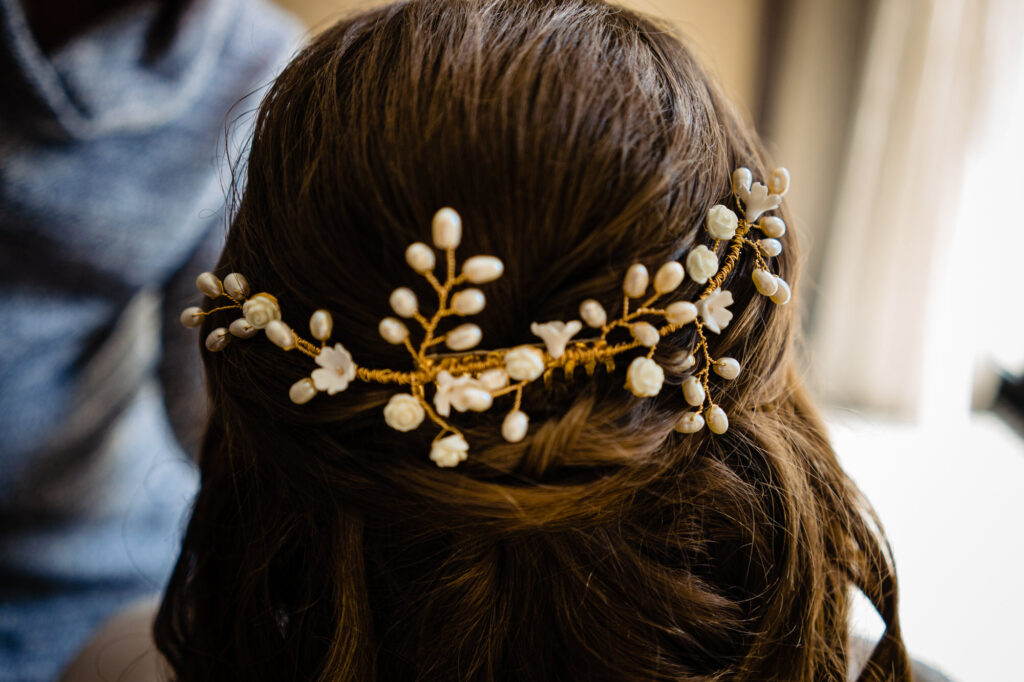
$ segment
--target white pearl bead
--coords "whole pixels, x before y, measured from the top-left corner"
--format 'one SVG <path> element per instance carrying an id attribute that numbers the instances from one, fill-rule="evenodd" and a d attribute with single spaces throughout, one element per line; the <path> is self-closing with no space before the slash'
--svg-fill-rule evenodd
<path id="1" fill-rule="evenodd" d="M 780 196 L 785 195 L 788 190 L 790 182 L 790 175 L 787 169 L 783 167 L 779 167 L 774 169 L 770 172 L 767 185 L 770 192 Z"/>
<path id="2" fill-rule="evenodd" d="M 290 350 L 294 348 L 296 344 L 296 338 L 294 333 L 290 327 L 285 323 L 279 320 L 274 320 L 267 324 L 265 331 L 268 339 L 276 345 L 285 350 Z"/>
<path id="3" fill-rule="evenodd" d="M 476 346 L 482 340 L 482 332 L 479 326 L 471 323 L 467 323 L 458 326 L 450 331 L 445 336 L 445 342 L 448 348 L 454 351 L 463 351 L 468 350 Z"/>
<path id="4" fill-rule="evenodd" d="M 495 280 L 501 277 L 504 271 L 504 267 L 503 262 L 498 258 L 493 256 L 479 255 L 467 259 L 463 266 L 463 273 L 468 281 L 477 284 L 487 283 Z"/>
<path id="5" fill-rule="evenodd" d="M 689 405 L 697 407 L 703 404 L 705 397 L 705 391 L 699 380 L 692 376 L 683 381 L 682 390 L 684 398 Z"/>
<path id="6" fill-rule="evenodd" d="M 402 344 L 410 333 L 404 323 L 397 319 L 392 317 L 388 317 L 381 320 L 379 324 L 378 331 L 384 340 L 395 345 Z"/>
<path id="7" fill-rule="evenodd" d="M 415 242 L 406 249 L 405 256 L 407 262 L 414 271 L 420 274 L 424 274 L 434 269 L 436 260 L 434 252 L 429 246 L 421 242 Z"/>
<path id="8" fill-rule="evenodd" d="M 642 264 L 636 263 L 629 267 L 624 279 L 623 288 L 625 295 L 631 298 L 638 298 L 644 295 L 649 283 L 649 275 L 647 269 Z"/>
<path id="9" fill-rule="evenodd" d="M 439 210 L 432 219 L 432 235 L 435 246 L 440 249 L 454 249 L 461 243 L 462 223 L 460 215 L 452 208 L 446 207 Z"/>
<path id="10" fill-rule="evenodd" d="M 662 265 L 656 273 L 654 280 L 654 288 L 657 293 L 661 294 L 665 294 L 673 291 L 680 286 L 685 276 L 685 272 L 682 265 L 675 261 L 670 261 Z"/>
<path id="11" fill-rule="evenodd" d="M 209 298 L 217 298 L 223 294 L 223 288 L 220 279 L 210 272 L 204 272 L 199 275 L 196 280 L 196 285 L 198 290 Z"/>
<path id="12" fill-rule="evenodd" d="M 736 359 L 729 357 L 722 357 L 715 361 L 712 367 L 716 374 L 727 380 L 733 380 L 737 378 L 741 371 L 741 365 Z"/>
<path id="13" fill-rule="evenodd" d="M 410 289 L 406 287 L 401 287 L 394 290 L 389 297 L 389 304 L 396 314 L 402 317 L 409 318 L 414 316 L 418 311 L 418 302 L 415 293 Z"/>
<path id="14" fill-rule="evenodd" d="M 684 301 L 679 301 L 671 304 L 665 309 L 666 318 L 668 322 L 674 325 L 683 325 L 688 324 L 694 321 L 698 315 L 698 311 L 696 307 L 693 303 Z"/>
<path id="15" fill-rule="evenodd" d="M 738 194 L 742 194 L 743 190 L 749 190 L 752 182 L 752 174 L 750 170 L 744 167 L 736 169 L 732 175 L 732 183 L 733 191 Z"/>
<path id="16" fill-rule="evenodd" d="M 778 283 L 775 276 L 771 273 L 762 269 L 755 269 L 752 274 L 752 278 L 756 288 L 760 294 L 769 297 L 776 293 L 778 287 Z"/>
<path id="17" fill-rule="evenodd" d="M 501 432 L 504 439 L 509 442 L 514 443 L 520 442 L 526 435 L 528 430 L 529 418 L 523 411 L 515 410 L 507 414 L 502 423 Z"/>
<path id="18" fill-rule="evenodd" d="M 203 316 L 201 308 L 194 306 L 184 309 L 180 316 L 180 321 L 182 325 L 188 328 L 194 328 L 201 325 Z"/>
<path id="19" fill-rule="evenodd" d="M 705 219 L 705 228 L 712 238 L 718 240 L 731 240 L 735 235 L 738 225 L 738 218 L 734 212 L 724 205 L 718 204 L 710 208 Z"/>
<path id="20" fill-rule="evenodd" d="M 713 405 L 705 411 L 705 416 L 708 427 L 714 433 L 720 435 L 727 431 L 729 424 L 728 418 L 724 410 L 717 405 Z"/>
<path id="21" fill-rule="evenodd" d="M 703 417 L 699 412 L 693 411 L 688 411 L 680 416 L 675 425 L 675 430 L 679 432 L 689 434 L 698 432 L 704 427 L 705 421 Z"/>
<path id="22" fill-rule="evenodd" d="M 333 317 L 327 310 L 319 309 L 312 314 L 310 321 L 310 330 L 313 337 L 318 340 L 323 341 L 327 340 L 331 336 L 333 329 Z"/>
<path id="23" fill-rule="evenodd" d="M 477 412 L 482 412 L 488 410 L 492 405 L 493 399 L 490 393 L 483 389 L 470 387 L 463 390 L 462 395 L 469 410 Z"/>
<path id="24" fill-rule="evenodd" d="M 225 278 L 223 282 L 223 287 L 226 294 L 230 297 L 237 300 L 244 299 L 250 294 L 250 287 L 246 278 L 242 275 L 238 273 L 230 273 Z"/>
<path id="25" fill-rule="evenodd" d="M 630 332 L 634 339 L 642 345 L 649 348 L 655 346 L 658 342 L 660 338 L 660 334 L 654 326 L 647 322 L 639 322 L 630 325 Z"/>
<path id="26" fill-rule="evenodd" d="M 258 329 L 252 325 L 243 317 L 235 320 L 229 325 L 229 331 L 233 336 L 244 339 L 248 339 L 252 337 L 257 333 Z"/>
<path id="27" fill-rule="evenodd" d="M 789 302 L 791 298 L 791 290 L 787 282 L 779 276 L 775 276 L 778 286 L 778 290 L 772 295 L 770 297 L 772 301 L 779 305 L 783 305 Z"/>
<path id="28" fill-rule="evenodd" d="M 205 347 L 210 351 L 214 352 L 223 350 L 231 340 L 231 336 L 226 328 L 221 327 L 212 330 L 205 340 Z"/>
<path id="29" fill-rule="evenodd" d="M 696 359 L 693 353 L 688 353 L 680 360 L 678 360 L 679 355 L 674 365 L 674 371 L 680 372 L 688 370 L 694 366 L 696 362 Z"/>
<path id="30" fill-rule="evenodd" d="M 582 302 L 579 309 L 580 316 L 587 325 L 593 328 L 601 328 L 607 323 L 607 316 L 606 312 L 599 302 L 593 299 L 588 299 Z"/>
<path id="31" fill-rule="evenodd" d="M 455 293 L 451 301 L 451 307 L 457 315 L 464 316 L 474 315 L 480 312 L 485 308 L 486 298 L 481 290 L 474 288 L 470 288 Z"/>
<path id="32" fill-rule="evenodd" d="M 315 386 L 310 378 L 305 378 L 298 381 L 291 386 L 289 390 L 289 396 L 292 402 L 296 404 L 304 404 L 309 402 L 317 393 Z"/>
<path id="33" fill-rule="evenodd" d="M 761 218 L 758 224 L 759 229 L 768 237 L 777 239 L 783 236 L 786 231 L 786 226 L 783 220 L 776 216 L 766 216 Z"/>
<path id="34" fill-rule="evenodd" d="M 765 256 L 772 257 L 778 256 L 782 251 L 782 245 L 777 239 L 771 238 L 757 240 L 757 245 Z"/>
<path id="35" fill-rule="evenodd" d="M 500 390 L 508 385 L 509 378 L 506 370 L 500 368 L 485 371 L 479 375 L 478 380 L 487 390 L 492 391 Z"/>

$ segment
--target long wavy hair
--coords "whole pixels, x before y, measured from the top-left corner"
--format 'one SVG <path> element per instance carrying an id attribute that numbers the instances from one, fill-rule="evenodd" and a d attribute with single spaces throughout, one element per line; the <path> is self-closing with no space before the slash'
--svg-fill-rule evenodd
<path id="1" fill-rule="evenodd" d="M 884 535 L 865 500 L 839 466 L 817 413 L 801 385 L 793 350 L 797 305 L 777 306 L 755 292 L 746 259 L 724 284 L 735 295 L 735 320 L 711 342 L 713 355 L 739 358 L 745 370 L 715 397 L 731 416 L 728 433 L 683 435 L 672 428 L 685 406 L 677 389 L 639 400 L 622 388 L 628 357 L 614 370 L 531 386 L 523 396 L 531 433 L 517 445 L 500 440 L 500 409 L 455 419 L 474 447 L 469 460 L 453 470 L 429 462 L 429 428 L 403 434 L 387 428 L 380 412 L 393 390 L 365 383 L 297 407 L 287 388 L 312 369 L 308 357 L 280 351 L 261 336 L 204 357 L 212 406 L 200 460 L 202 482 L 179 560 L 156 622 L 156 641 L 181 681 L 284 680 L 843 680 L 847 674 L 848 602 L 851 585 L 866 593 L 888 626 L 860 680 L 910 679 L 896 610 L 896 579 Z M 283 71 L 259 109 L 247 172 L 217 274 L 237 271 L 280 300 L 287 321 L 298 329 L 317 307 L 334 312 L 336 335 L 363 365 L 403 369 L 409 358 L 376 333 L 395 286 L 420 286 L 401 256 L 406 244 L 428 238 L 431 215 L 441 206 L 457 207 L 466 227 L 460 254 L 496 254 L 506 263 L 506 276 L 488 287 L 489 306 L 478 318 L 488 348 L 531 342 L 530 321 L 574 317 L 579 300 L 593 296 L 609 306 L 620 300 L 623 274 L 634 261 L 656 267 L 702 242 L 701 219 L 714 203 L 731 201 L 731 169 L 745 165 L 763 179 L 767 169 L 763 147 L 681 40 L 647 18 L 596 0 L 413 0 L 354 16 L 324 32 Z M 668 384 L 679 385 L 689 372 L 672 359 L 693 347 L 692 331 L 684 329 L 658 345 Z M 795 285 L 800 261 L 793 235 L 774 265 Z M 690 281 L 676 295 L 692 301 L 700 290 Z M 227 313 L 214 313 L 204 329 L 227 324 Z"/>

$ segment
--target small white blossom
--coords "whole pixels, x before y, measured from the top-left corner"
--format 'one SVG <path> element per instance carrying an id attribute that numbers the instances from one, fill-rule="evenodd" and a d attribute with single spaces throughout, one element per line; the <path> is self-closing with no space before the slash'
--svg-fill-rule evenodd
<path id="1" fill-rule="evenodd" d="M 664 379 L 664 370 L 654 361 L 644 357 L 637 357 L 631 363 L 627 371 L 626 388 L 638 397 L 649 397 L 656 396 L 661 390 Z"/>
<path id="2" fill-rule="evenodd" d="M 531 332 L 543 340 L 548 352 L 552 358 L 557 359 L 563 355 L 567 342 L 582 329 L 582 323 L 578 320 L 573 320 L 567 323 L 560 321 L 552 321 L 541 324 L 535 322 L 531 324 Z"/>
<path id="3" fill-rule="evenodd" d="M 480 381 L 467 374 L 454 377 L 447 371 L 442 371 L 437 375 L 434 402 L 438 415 L 449 417 L 452 408 L 460 412 L 468 410 L 479 411 L 484 411 L 491 406 L 492 398 L 490 393 Z"/>
<path id="4" fill-rule="evenodd" d="M 697 303 L 698 312 L 705 327 L 711 331 L 718 333 L 727 326 L 733 317 L 733 313 L 726 308 L 734 302 L 731 292 L 716 289 L 705 298 Z"/>
<path id="5" fill-rule="evenodd" d="M 718 272 L 719 265 L 717 255 L 705 245 L 699 245 L 689 252 L 686 261 L 686 270 L 693 281 L 699 284 L 705 283 Z"/>
<path id="6" fill-rule="evenodd" d="M 392 396 L 384 409 L 384 415 L 387 425 L 396 430 L 404 432 L 416 429 L 424 421 L 425 413 L 422 405 L 418 399 L 411 394 L 401 393 Z"/>
<path id="7" fill-rule="evenodd" d="M 456 466 L 461 462 L 467 460 L 468 444 L 462 435 L 456 434 L 435 441 L 432 445 L 430 455 L 430 459 L 439 467 L 447 468 Z"/>
<path id="8" fill-rule="evenodd" d="M 543 352 L 531 346 L 519 346 L 508 352 L 505 357 L 505 368 L 510 378 L 517 381 L 533 381 L 543 374 L 545 367 Z"/>
<path id="9" fill-rule="evenodd" d="M 333 348 L 327 347 L 323 348 L 314 361 L 322 368 L 313 371 L 311 377 L 316 388 L 320 391 L 325 391 L 331 395 L 346 390 L 350 382 L 356 377 L 356 367 L 351 355 L 342 344 L 338 343 Z"/>
<path id="10" fill-rule="evenodd" d="M 265 293 L 258 293 L 247 300 L 243 305 L 242 311 L 244 317 L 251 325 L 257 329 L 263 329 L 272 321 L 281 320 L 281 314 L 280 309 L 276 300 L 273 296 Z"/>
<path id="11" fill-rule="evenodd" d="M 751 223 L 755 223 L 762 213 L 779 207 L 782 197 L 777 194 L 771 194 L 764 184 L 756 182 L 749 189 L 741 187 L 737 194 L 744 204 L 745 219 Z"/>

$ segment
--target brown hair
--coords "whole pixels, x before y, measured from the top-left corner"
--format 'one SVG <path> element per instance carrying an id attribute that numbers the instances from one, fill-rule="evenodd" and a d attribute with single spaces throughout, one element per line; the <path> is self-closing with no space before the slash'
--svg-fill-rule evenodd
<path id="1" fill-rule="evenodd" d="M 677 389 L 639 400 L 623 389 L 625 366 L 530 387 L 523 398 L 531 433 L 518 445 L 500 440 L 500 409 L 456 421 L 474 447 L 468 461 L 451 471 L 428 461 L 430 429 L 401 434 L 386 427 L 380 412 L 393 389 L 366 383 L 298 407 L 288 400 L 288 387 L 311 370 L 309 358 L 277 349 L 262 336 L 204 356 L 213 406 L 200 461 L 203 479 L 181 555 L 155 626 L 158 645 L 182 680 L 845 680 L 849 586 L 859 586 L 877 607 L 888 627 L 861 680 L 910 678 L 897 620 L 895 578 L 885 541 L 869 508 L 840 467 L 793 367 L 794 305 L 778 306 L 754 292 L 750 262 L 741 262 L 727 281 L 737 318 L 711 342 L 714 355 L 736 356 L 746 369 L 715 398 L 730 413 L 731 427 L 723 436 L 678 434 L 671 428 L 685 406 Z M 280 299 L 286 321 L 300 329 L 316 307 L 334 312 L 336 335 L 365 366 L 403 368 L 404 350 L 384 343 L 375 331 L 396 285 L 420 286 L 400 255 L 407 244 L 428 238 L 431 215 L 441 206 L 457 207 L 466 227 L 460 254 L 493 253 L 506 263 L 506 276 L 488 287 L 489 307 L 477 318 L 492 349 L 531 341 L 529 322 L 574 316 L 579 301 L 593 296 L 609 307 L 620 298 L 622 275 L 634 261 L 655 267 L 705 240 L 699 227 L 708 206 L 729 199 L 731 169 L 744 165 L 766 178 L 762 148 L 686 47 L 651 20 L 595 0 L 415 0 L 352 17 L 320 35 L 281 75 L 259 110 L 244 190 L 217 273 L 237 271 Z M 692 333 L 683 329 L 658 347 L 667 383 L 678 386 L 688 373 L 672 360 L 693 346 Z M 787 281 L 798 279 L 794 238 L 774 264 Z M 691 301 L 700 292 L 691 281 L 677 295 Z M 205 331 L 229 322 L 214 315 Z"/>

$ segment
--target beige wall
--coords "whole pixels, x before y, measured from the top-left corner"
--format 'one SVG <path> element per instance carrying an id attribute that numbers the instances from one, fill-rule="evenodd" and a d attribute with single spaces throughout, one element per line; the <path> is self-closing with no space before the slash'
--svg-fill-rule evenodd
<path id="1" fill-rule="evenodd" d="M 720 76 L 727 91 L 745 111 L 750 111 L 756 94 L 756 54 L 764 4 L 763 0 L 628 0 L 620 4 L 669 20 L 680 27 L 712 70 Z M 314 32 L 355 11 L 386 3 L 381 0 L 279 0 L 280 4 L 292 10 L 302 17 Z"/>

